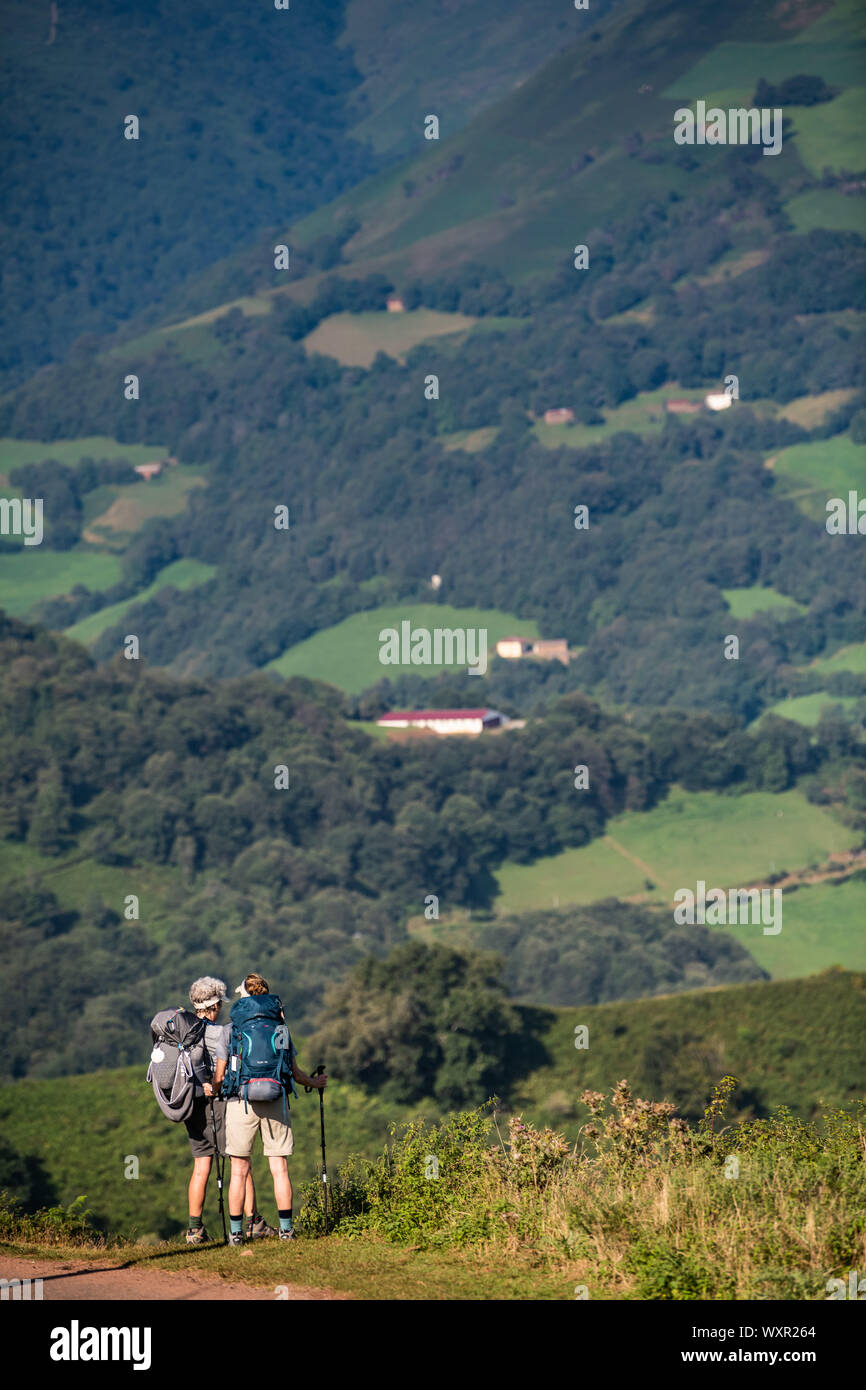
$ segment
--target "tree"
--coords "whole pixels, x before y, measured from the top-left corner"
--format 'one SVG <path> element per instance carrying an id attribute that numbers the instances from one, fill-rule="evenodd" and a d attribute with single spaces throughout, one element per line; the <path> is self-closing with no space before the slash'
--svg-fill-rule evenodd
<path id="1" fill-rule="evenodd" d="M 51 856 L 61 856 L 72 843 L 71 836 L 73 813 L 70 799 L 64 787 L 61 772 L 55 768 L 43 768 L 38 774 L 36 799 L 28 831 L 27 840 L 39 853 Z"/>
<path id="2" fill-rule="evenodd" d="M 501 967 L 495 957 L 414 942 L 395 948 L 385 962 L 368 957 L 356 967 L 345 982 L 326 991 L 320 1030 L 312 1042 L 313 1050 L 327 1052 L 335 1075 L 378 1092 L 391 1103 L 409 1103 L 431 1096 L 443 1104 L 456 1107 L 478 1103 L 509 1087 L 508 1058 L 514 1037 L 520 1030 L 519 1014 L 504 998 L 498 978 Z"/>

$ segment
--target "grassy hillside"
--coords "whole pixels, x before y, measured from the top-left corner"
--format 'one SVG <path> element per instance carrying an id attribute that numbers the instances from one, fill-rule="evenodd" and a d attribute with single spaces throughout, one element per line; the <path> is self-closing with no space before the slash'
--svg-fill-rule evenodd
<path id="1" fill-rule="evenodd" d="M 713 161 L 705 156 L 686 172 L 672 158 L 671 120 L 674 104 L 723 96 L 749 102 L 759 77 L 778 82 L 807 70 L 847 89 L 835 101 L 795 112 L 795 135 L 786 142 L 773 174 L 784 178 L 795 170 L 858 169 L 855 140 L 862 121 L 863 47 L 856 5 L 840 0 L 828 15 L 800 12 L 796 20 L 748 0 L 719 7 L 703 1 L 689 5 L 687 26 L 680 4 L 619 7 L 598 25 L 592 16 L 592 42 L 576 44 L 441 147 L 421 141 L 415 159 L 353 191 L 331 209 L 321 209 L 295 229 L 301 242 L 332 224 L 336 212 L 350 207 L 363 224 L 345 252 L 357 264 L 426 269 L 480 254 L 516 279 L 568 255 L 570 246 L 605 219 L 617 217 L 638 198 L 650 199 L 669 189 L 682 190 L 712 176 Z M 652 146 L 654 163 L 628 156 L 622 144 L 635 130 L 641 133 L 645 153 Z M 580 103 L 563 101 L 565 90 L 581 92 Z M 586 153 L 593 162 L 580 167 Z"/>
<path id="2" fill-rule="evenodd" d="M 507 864 L 496 875 L 502 893 L 496 903 L 501 912 L 515 912 L 536 907 L 593 902 L 605 897 L 645 896 L 648 901 L 672 903 L 675 891 L 703 879 L 709 886 L 728 887 L 763 881 L 771 874 L 821 863 L 833 852 L 850 849 L 862 838 L 794 789 L 775 796 L 759 792 L 732 797 L 706 792 L 688 793 L 676 788 L 660 805 L 647 812 L 628 812 L 609 821 L 604 839 L 528 865 Z"/>
<path id="3" fill-rule="evenodd" d="M 439 0 L 411 10 L 393 0 L 349 0 L 342 43 L 350 47 L 363 81 L 352 97 L 352 108 L 359 120 L 353 132 L 358 139 L 369 139 L 377 151 L 407 153 L 416 142 L 419 126 L 428 112 L 438 113 L 450 132 L 459 129 L 500 94 L 517 87 L 561 48 L 589 41 L 588 17 L 563 8 L 559 0 L 538 0 L 532 7 L 503 4 L 498 0 L 476 0 L 466 7 Z M 611 8 L 609 0 L 593 0 L 592 26 Z"/>
<path id="4" fill-rule="evenodd" d="M 843 881 L 812 884 L 785 891 L 783 898 L 783 927 L 778 936 L 765 936 L 761 933 L 748 932 L 748 949 L 753 958 L 776 980 L 791 979 L 838 966 L 855 971 L 866 971 L 866 932 L 862 931 L 866 914 L 866 880 L 862 874 Z M 745 931 L 734 927 L 733 932 L 741 942 L 745 940 Z"/>
<path id="5" fill-rule="evenodd" d="M 111 332 L 135 314 L 153 322 L 185 305 L 187 314 L 205 311 L 218 299 L 249 299 L 250 269 L 227 269 L 226 257 L 248 258 L 250 243 L 268 244 L 274 222 L 301 217 L 416 145 L 420 123 L 429 110 L 438 111 L 449 134 L 525 79 L 561 48 L 586 37 L 587 24 L 553 0 L 540 0 L 533 12 L 512 0 L 462 6 L 435 3 L 410 16 L 397 1 L 310 3 L 301 13 L 276 15 L 271 8 L 238 11 L 215 26 L 206 0 L 191 0 L 183 9 L 155 0 L 141 16 L 115 0 L 100 0 L 83 15 L 61 15 L 56 25 L 20 0 L 7 4 L 2 85 L 7 183 L 4 349 L 0 366 L 7 381 L 19 380 L 47 361 L 61 357 L 81 335 Z M 124 122 L 130 112 L 140 118 L 139 140 L 124 139 Z M 70 236 L 75 247 L 74 275 L 64 249 Z M 607 10 L 610 0 L 596 0 L 593 23 Z M 46 125 L 44 94 L 51 93 L 52 120 Z M 207 234 L 202 237 L 199 215 L 207 210 Z M 322 265 L 339 252 L 322 248 Z M 44 203 L 52 209 L 48 219 L 35 211 Z"/>
<path id="6" fill-rule="evenodd" d="M 741 1079 L 731 1110 L 732 1117 L 763 1113 L 782 1104 L 806 1119 L 822 1104 L 839 1106 L 863 1094 L 864 1076 L 859 1042 L 866 1019 L 866 975 L 831 971 L 811 979 L 777 984 L 739 987 L 594 1008 L 529 1011 L 525 1019 L 548 1059 L 516 1087 L 509 1107 L 536 1122 L 552 1123 L 573 1139 L 588 1116 L 577 1099 L 586 1088 L 606 1091 L 627 1075 L 637 1095 L 669 1099 L 694 1121 L 702 1114 L 714 1083 L 727 1071 Z M 43 1191 L 65 1204 L 84 1193 L 99 1222 L 118 1233 L 162 1237 L 184 1229 L 190 1158 L 184 1129 L 165 1120 L 145 1082 L 146 1047 L 141 1066 L 55 1080 L 24 1081 L 0 1087 L 0 1116 L 6 1141 L 38 1163 Z M 336 1167 L 353 1151 L 374 1158 L 387 1139 L 389 1123 L 421 1113 L 433 1115 L 431 1106 L 394 1108 L 345 1086 L 336 1077 L 325 1095 L 329 1162 Z M 315 1175 L 319 1140 L 318 1105 L 303 1093 L 292 1107 L 296 1146 L 291 1168 L 296 1185 Z M 264 1211 L 273 1217 L 270 1186 L 260 1156 L 254 1167 Z M 576 1025 L 589 1027 L 589 1050 L 574 1048 Z M 130 1154 L 139 1158 L 139 1179 L 123 1176 Z M 216 1219 L 215 1191 L 210 1191 L 206 1216 L 213 1231 Z M 305 1055 L 302 1040 L 298 1047 L 304 1063 L 320 1060 Z"/>
<path id="7" fill-rule="evenodd" d="M 138 619 L 153 662 L 196 676 L 238 674 L 267 664 L 350 618 L 375 580 L 384 602 L 423 601 L 430 573 L 444 570 L 453 605 L 531 613 L 544 632 L 561 633 L 584 654 L 558 679 L 616 704 L 730 708 L 747 721 L 784 696 L 807 694 L 790 674 L 828 643 L 862 641 L 862 607 L 852 548 L 831 558 L 816 529 L 824 489 L 857 476 L 859 452 L 848 432 L 862 369 L 852 348 L 859 292 L 857 239 L 829 233 L 811 243 L 790 236 L 785 200 L 826 191 L 857 201 L 848 175 L 811 176 L 792 135 L 778 159 L 752 159 L 746 150 L 676 147 L 671 128 L 674 104 L 732 86 L 801 72 L 816 18 L 826 79 L 843 89 L 791 119 L 837 120 L 858 38 L 850 6 L 769 14 L 754 0 L 717 8 L 705 0 L 693 5 L 629 3 L 607 14 L 560 17 L 546 67 L 453 132 L 443 108 L 442 141 L 418 140 L 414 155 L 303 218 L 279 224 L 293 257 L 289 274 L 275 271 L 264 241 L 213 267 L 207 285 L 189 280 L 163 318 L 129 322 L 126 353 L 150 384 L 132 413 L 113 387 L 122 362 L 117 341 L 104 339 L 0 402 L 2 432 L 21 439 L 38 419 L 45 434 L 159 438 L 193 469 L 128 497 L 94 495 L 87 503 L 85 535 L 124 552 L 134 577 L 108 604 L 148 591 Z M 761 607 L 747 617 L 755 657 L 734 670 L 712 659 L 727 626 L 724 593 L 760 589 L 788 595 L 803 607 L 768 625 Z M 737 366 L 743 399 L 726 416 L 669 417 L 662 407 L 668 387 L 691 396 L 720 381 Z M 153 582 L 178 557 L 217 567 L 213 585 L 191 584 L 169 603 Z M 414 82 L 388 41 L 367 34 L 368 74 Z M 48 624 L 65 627 L 93 617 L 102 588 L 41 610 Z M 453 46 L 462 64 L 467 35 L 483 21 L 464 9 L 439 32 L 433 8 L 436 53 Z M 558 681 L 525 671 L 507 674 L 507 692 L 533 708 Z M 291 487 L 292 540 L 262 532 L 262 509 Z M 569 523 L 575 487 L 592 499 L 595 522 L 577 545 Z M 118 626 L 98 623 L 94 651 L 105 660 L 117 649 Z M 545 426 L 543 412 L 558 403 L 575 409 L 573 429 Z M 390 283 L 412 305 L 405 315 L 381 312 Z M 508 20 L 500 10 L 501 33 L 481 33 L 474 51 L 501 49 Z M 586 277 L 571 265 L 579 237 L 594 249 Z M 422 385 L 428 370 L 440 377 L 440 398 L 427 402 Z M 564 23 L 577 25 L 573 42 L 557 47 Z"/>

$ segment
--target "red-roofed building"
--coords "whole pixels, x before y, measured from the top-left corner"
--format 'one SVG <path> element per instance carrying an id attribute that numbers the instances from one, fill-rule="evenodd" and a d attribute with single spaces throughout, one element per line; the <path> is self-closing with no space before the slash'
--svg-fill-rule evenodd
<path id="1" fill-rule="evenodd" d="M 505 721 L 501 713 L 489 708 L 472 709 L 440 709 L 390 712 L 382 716 L 376 721 L 378 725 L 387 729 L 425 729 L 438 734 L 479 734 L 483 731 L 500 728 Z"/>

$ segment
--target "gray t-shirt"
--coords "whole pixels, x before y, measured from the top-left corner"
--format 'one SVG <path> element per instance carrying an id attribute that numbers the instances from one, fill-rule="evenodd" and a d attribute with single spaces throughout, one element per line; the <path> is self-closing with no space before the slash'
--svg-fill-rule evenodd
<path id="1" fill-rule="evenodd" d="M 195 1095 L 200 1096 L 204 1094 L 202 1080 L 210 1080 L 217 1060 L 227 1061 L 229 1056 L 230 1034 L 230 1023 L 216 1024 L 208 1022 L 205 1029 L 204 1041 L 209 1063 L 209 1072 L 203 1077 L 196 1075 L 195 1090 Z"/>

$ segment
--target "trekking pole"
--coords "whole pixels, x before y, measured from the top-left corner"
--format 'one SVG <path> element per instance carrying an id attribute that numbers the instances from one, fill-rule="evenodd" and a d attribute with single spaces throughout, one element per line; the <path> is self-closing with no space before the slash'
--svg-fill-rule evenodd
<path id="1" fill-rule="evenodd" d="M 326 1154 L 323 1087 L 319 1088 L 322 1164 L 322 1178 L 324 1193 L 324 1206 L 325 1234 L 329 1234 L 328 1197 L 328 1185 L 326 1163 Z M 314 1076 L 322 1075 L 326 1070 L 325 1064 L 320 1064 L 312 1074 Z M 311 1086 L 305 1086 L 305 1090 L 308 1094 L 315 1088 Z"/>
<path id="2" fill-rule="evenodd" d="M 227 1246 L 227 1236 L 224 1207 L 223 1181 L 224 1177 L 224 1157 L 220 1153 L 218 1145 L 218 1135 L 215 1120 L 214 1099 L 211 1095 L 210 1103 L 212 1126 L 215 1148 L 215 1165 L 218 1190 L 219 1210 L 223 1233 L 223 1244 Z"/>

